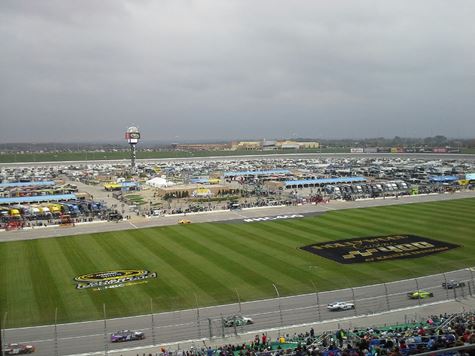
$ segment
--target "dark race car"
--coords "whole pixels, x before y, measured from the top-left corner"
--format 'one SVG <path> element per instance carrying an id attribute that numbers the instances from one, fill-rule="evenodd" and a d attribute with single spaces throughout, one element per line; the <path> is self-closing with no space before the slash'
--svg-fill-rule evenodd
<path id="1" fill-rule="evenodd" d="M 460 281 L 451 280 L 447 282 L 443 282 L 442 285 L 443 288 L 448 289 L 460 288 L 465 287 L 465 283 Z"/>
<path id="2" fill-rule="evenodd" d="M 111 342 L 124 342 L 128 341 L 141 340 L 145 338 L 145 337 L 144 333 L 140 331 L 126 330 L 121 330 L 111 334 Z"/>
<path id="3" fill-rule="evenodd" d="M 10 344 L 4 349 L 5 355 L 11 355 L 28 354 L 33 353 L 35 350 L 34 346 L 27 344 L 18 344 L 14 343 L 16 344 Z"/>

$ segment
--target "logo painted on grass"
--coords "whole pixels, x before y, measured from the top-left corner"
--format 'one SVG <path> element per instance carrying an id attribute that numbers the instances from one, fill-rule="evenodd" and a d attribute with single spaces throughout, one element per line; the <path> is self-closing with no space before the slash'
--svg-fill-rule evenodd
<path id="1" fill-rule="evenodd" d="M 246 222 L 255 222 L 268 221 L 285 219 L 304 218 L 304 215 L 298 214 L 294 214 L 292 215 L 281 215 L 270 217 L 263 217 L 251 218 L 247 218 L 242 221 Z"/>
<path id="2" fill-rule="evenodd" d="M 150 272 L 146 270 L 135 269 L 137 270 L 117 270 L 92 273 L 75 277 L 74 280 L 77 282 L 76 289 L 83 289 L 94 288 L 94 290 L 98 290 L 122 287 L 138 284 L 148 283 L 147 279 L 153 278 L 157 278 L 158 276 L 156 272 Z"/>
<path id="3" fill-rule="evenodd" d="M 405 235 L 392 235 L 369 237 L 354 238 L 314 244 L 302 247 L 301 249 L 335 261 L 344 264 L 385 261 L 388 260 L 420 257 L 446 251 L 461 246 L 450 243 L 433 240 L 425 237 L 403 234 Z"/>

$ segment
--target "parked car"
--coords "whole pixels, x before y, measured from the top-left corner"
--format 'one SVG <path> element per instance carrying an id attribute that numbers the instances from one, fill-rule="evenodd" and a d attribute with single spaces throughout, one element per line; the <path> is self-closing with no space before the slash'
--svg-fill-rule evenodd
<path id="1" fill-rule="evenodd" d="M 465 287 L 465 282 L 458 281 L 452 280 L 451 280 L 450 281 L 442 283 L 442 287 L 446 289 L 451 289 Z"/>
<path id="2" fill-rule="evenodd" d="M 227 327 L 240 326 L 253 324 L 254 323 L 252 319 L 251 318 L 238 315 L 234 315 L 224 319 L 224 326 Z"/>
<path id="3" fill-rule="evenodd" d="M 331 311 L 338 311 L 354 309 L 355 307 L 353 303 L 343 302 L 333 302 L 335 303 L 328 304 L 327 309 Z"/>
<path id="4" fill-rule="evenodd" d="M 6 356 L 7 355 L 11 355 L 28 354 L 32 353 L 35 351 L 35 347 L 33 345 L 27 344 L 21 344 L 13 343 L 8 345 L 7 346 L 4 350 Z"/>
<path id="5" fill-rule="evenodd" d="M 408 297 L 411 299 L 426 299 L 434 296 L 435 295 L 431 292 L 423 291 L 424 290 L 419 290 L 417 291 L 413 291 L 408 293 Z"/>
<path id="6" fill-rule="evenodd" d="M 145 334 L 144 333 L 140 331 L 128 330 L 121 330 L 111 334 L 111 342 L 115 343 L 116 342 L 124 342 L 128 341 L 141 340 L 145 338 Z"/>

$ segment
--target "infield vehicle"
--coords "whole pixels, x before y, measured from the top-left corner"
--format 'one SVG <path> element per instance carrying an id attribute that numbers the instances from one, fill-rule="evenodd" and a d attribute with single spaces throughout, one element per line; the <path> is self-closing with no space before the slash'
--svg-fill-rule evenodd
<path id="1" fill-rule="evenodd" d="M 32 353 L 35 351 L 35 347 L 33 345 L 25 344 L 21 344 L 13 343 L 15 344 L 11 344 L 7 345 L 5 349 L 4 348 L 5 355 L 11 355 L 28 354 Z"/>
<path id="2" fill-rule="evenodd" d="M 458 281 L 454 280 L 450 280 L 450 281 L 442 283 L 442 287 L 446 289 L 451 289 L 465 287 L 465 282 Z"/>
<path id="3" fill-rule="evenodd" d="M 435 295 L 431 292 L 420 290 L 416 291 L 413 291 L 408 293 L 408 297 L 411 299 L 425 299 L 430 298 L 434 296 Z"/>
<path id="4" fill-rule="evenodd" d="M 227 327 L 240 326 L 249 325 L 254 323 L 252 319 L 251 318 L 238 315 L 234 315 L 223 319 L 224 326 Z"/>
<path id="5" fill-rule="evenodd" d="M 191 221 L 186 219 L 181 219 L 183 220 L 179 220 L 178 223 L 179 224 L 183 225 L 184 224 L 191 224 Z"/>
<path id="6" fill-rule="evenodd" d="M 145 334 L 144 333 L 140 331 L 128 330 L 121 330 L 111 334 L 111 342 L 115 343 L 116 342 L 123 342 L 130 341 L 141 340 L 145 338 Z"/>
<path id="7" fill-rule="evenodd" d="M 327 309 L 330 311 L 337 311 L 350 310 L 355 308 L 354 304 L 353 303 L 343 302 L 333 302 L 335 303 L 328 304 Z"/>

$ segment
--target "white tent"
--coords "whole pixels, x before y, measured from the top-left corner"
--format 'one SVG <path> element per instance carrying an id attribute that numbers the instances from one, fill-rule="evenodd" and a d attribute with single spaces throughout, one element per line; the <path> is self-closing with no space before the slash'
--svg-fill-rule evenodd
<path id="1" fill-rule="evenodd" d="M 168 187 L 173 186 L 176 184 L 174 182 L 168 181 L 164 178 L 160 177 L 156 177 L 146 181 L 147 186 L 148 185 L 157 188 Z"/>

